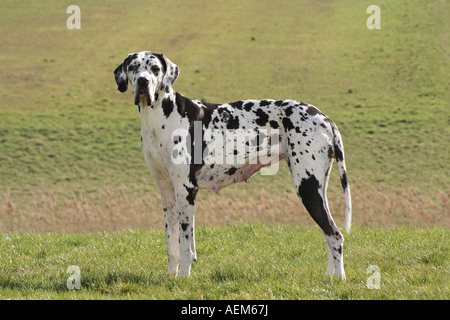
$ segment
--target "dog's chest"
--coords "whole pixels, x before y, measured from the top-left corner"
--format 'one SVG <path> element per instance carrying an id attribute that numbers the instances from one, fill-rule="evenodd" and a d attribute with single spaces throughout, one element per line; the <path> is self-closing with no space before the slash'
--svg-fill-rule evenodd
<path id="1" fill-rule="evenodd" d="M 166 159 L 168 154 L 171 155 L 168 151 L 170 148 L 170 135 L 166 121 L 160 117 L 157 112 L 153 112 L 149 107 L 145 107 L 140 110 L 139 115 L 141 119 L 141 133 L 142 151 L 146 163 L 150 171 L 154 177 L 162 175 L 167 176 L 167 171 L 165 163 L 167 163 L 168 159 Z"/>

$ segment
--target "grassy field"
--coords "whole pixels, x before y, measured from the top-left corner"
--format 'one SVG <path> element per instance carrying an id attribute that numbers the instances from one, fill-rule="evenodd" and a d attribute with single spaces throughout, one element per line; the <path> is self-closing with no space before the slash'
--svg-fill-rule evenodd
<path id="1" fill-rule="evenodd" d="M 175 278 L 167 274 L 167 260 L 162 231 L 125 231 L 118 233 L 91 233 L 87 234 L 53 233 L 18 233 L 1 235 L 0 251 L 9 258 L 1 267 L 0 278 L 0 298 L 25 299 L 271 299 L 450 299 L 448 229 L 440 227 L 421 229 L 408 228 L 380 229 L 357 227 L 346 237 L 345 252 L 345 265 L 348 280 L 344 282 L 325 276 L 327 256 L 323 238 L 318 228 L 287 226 L 268 226 L 260 224 L 238 224 L 224 227 L 200 228 L 197 233 L 199 260 L 193 264 L 192 275 L 189 279 Z M 73 273 L 66 271 L 71 264 L 80 268 L 80 289 L 68 290 L 67 280 Z M 371 288 L 373 273 L 366 270 L 371 266 L 378 266 L 380 278 L 379 288 Z"/>
<path id="2" fill-rule="evenodd" d="M 156 289 L 155 298 L 180 298 L 183 291 L 196 298 L 228 297 L 263 298 L 272 290 L 274 298 L 412 298 L 417 290 L 417 298 L 448 298 L 449 251 L 445 243 L 450 225 L 449 153 L 450 133 L 448 31 L 450 27 L 448 3 L 440 0 L 394 1 L 383 0 L 376 3 L 381 9 L 381 30 L 366 29 L 368 3 L 357 1 L 208 1 L 184 2 L 172 0 L 140 1 L 99 0 L 80 3 L 81 30 L 68 30 L 66 8 L 74 2 L 50 0 L 28 2 L 0 1 L 0 75 L 0 247 L 1 297 L 36 298 L 123 298 L 152 297 L 147 288 Z M 196 223 L 200 227 L 198 245 L 221 246 L 227 234 L 236 243 L 224 244 L 221 252 L 206 251 L 194 268 L 193 282 L 165 277 L 165 257 L 162 230 L 164 225 L 158 191 L 148 172 L 141 153 L 140 122 L 130 94 L 118 93 L 112 72 L 128 53 L 143 50 L 163 52 L 182 69 L 174 89 L 192 98 L 220 103 L 253 98 L 292 98 L 316 105 L 338 124 L 344 141 L 348 174 L 352 189 L 354 233 L 346 237 L 346 255 L 350 270 L 347 283 L 333 282 L 324 277 L 325 248 L 296 260 L 286 251 L 283 256 L 257 249 L 254 257 L 266 256 L 276 270 L 270 275 L 257 260 L 255 272 L 249 265 L 215 264 L 214 255 L 236 248 L 241 234 L 254 227 L 260 235 L 275 233 L 281 244 L 279 250 L 298 250 L 296 257 L 324 240 L 297 198 L 285 162 L 276 176 L 254 176 L 249 184 L 231 185 L 218 195 L 202 190 L 197 199 Z M 65 291 L 63 278 L 73 256 L 63 254 L 61 243 L 73 243 L 74 252 L 82 249 L 87 260 L 82 268 L 83 291 Z M 336 169 L 332 171 L 328 193 L 330 207 L 338 227 L 343 225 L 343 197 Z M 383 288 L 374 291 L 365 289 L 366 269 L 374 258 L 382 270 Z M 132 242 L 143 251 L 129 248 L 129 263 L 115 264 L 114 254 L 122 254 L 115 244 Z M 253 294 L 242 289 L 251 278 L 261 286 Z M 16 260 L 7 238 L 26 251 Z M 115 250 L 104 256 L 101 252 L 113 238 Z M 293 271 L 292 284 L 280 280 Z M 39 237 L 55 246 L 40 247 Z M 95 263 L 96 255 L 109 260 Z M 134 255 L 143 262 L 131 264 Z M 194 282 L 208 294 L 194 289 Z M 288 269 L 287 260 L 298 267 Z M 409 239 L 405 243 L 387 239 Z M 433 262 L 425 264 L 427 254 Z M 430 248 L 420 253 L 421 245 Z M 112 267 L 123 272 L 115 275 Z M 400 276 L 405 268 L 408 276 Z"/>

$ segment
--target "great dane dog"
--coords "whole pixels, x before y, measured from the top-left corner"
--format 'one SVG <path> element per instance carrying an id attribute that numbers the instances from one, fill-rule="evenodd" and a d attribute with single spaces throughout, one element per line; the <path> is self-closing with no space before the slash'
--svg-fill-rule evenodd
<path id="1" fill-rule="evenodd" d="M 142 151 L 149 170 L 159 188 L 164 212 L 169 273 L 177 275 L 180 264 L 179 274 L 187 277 L 190 273 L 191 263 L 197 259 L 194 236 L 194 210 L 196 195 L 200 188 L 208 188 L 218 193 L 220 189 L 230 184 L 243 181 L 247 182 L 258 171 L 284 158 L 287 162 L 297 194 L 314 220 L 322 229 L 328 249 L 328 264 L 326 274 L 346 279 L 343 264 L 343 237 L 332 218 L 327 202 L 326 191 L 332 164 L 335 158 L 345 198 L 345 227 L 349 232 L 351 223 L 351 200 L 344 159 L 344 151 L 340 134 L 334 122 L 315 107 L 307 103 L 291 100 L 244 100 L 222 104 L 215 104 L 189 99 L 173 90 L 172 86 L 178 77 L 181 70 L 164 55 L 148 51 L 129 54 L 113 73 L 120 92 L 127 92 L 128 82 L 132 84 L 134 103 L 137 107 L 142 126 L 141 131 Z M 248 137 L 241 147 L 235 145 L 243 135 Z M 266 143 L 272 145 L 267 153 Z"/>

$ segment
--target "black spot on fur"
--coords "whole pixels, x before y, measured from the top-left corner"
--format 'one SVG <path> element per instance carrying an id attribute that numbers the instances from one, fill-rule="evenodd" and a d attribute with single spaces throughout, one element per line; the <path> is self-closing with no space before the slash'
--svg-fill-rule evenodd
<path id="1" fill-rule="evenodd" d="M 234 116 L 236 117 L 230 117 L 230 118 L 227 123 L 227 129 L 239 129 L 239 120 L 238 116 Z"/>
<path id="2" fill-rule="evenodd" d="M 344 191 L 346 190 L 344 189 L 346 189 L 348 185 L 347 176 L 345 172 L 344 173 L 341 179 L 341 184 Z"/>
<path id="3" fill-rule="evenodd" d="M 194 205 L 195 204 L 195 200 L 197 192 L 198 192 L 198 188 L 194 186 L 193 188 L 187 187 L 189 186 L 184 185 L 184 186 L 188 192 L 186 199 L 190 205 Z"/>
<path id="4" fill-rule="evenodd" d="M 342 254 L 342 246 L 340 246 L 337 248 L 333 247 L 333 250 L 339 253 L 340 254 Z M 337 258 L 337 256 L 336 258 L 333 254 L 333 258 L 336 260 Z"/>
<path id="5" fill-rule="evenodd" d="M 260 102 L 260 106 L 267 106 L 271 104 L 271 102 L 266 100 L 261 100 Z"/>
<path id="6" fill-rule="evenodd" d="M 268 121 L 269 117 L 262 109 L 258 109 L 255 111 L 253 112 L 259 117 L 256 120 L 256 124 L 258 124 L 260 126 L 265 126 Z"/>
<path id="7" fill-rule="evenodd" d="M 177 92 L 176 95 L 176 100 L 177 110 L 179 114 L 183 117 L 187 117 L 190 121 L 192 126 L 194 121 L 203 121 L 206 115 L 207 119 L 209 114 L 208 125 L 211 118 L 211 110 L 202 108 L 192 101 Z"/>
<path id="8" fill-rule="evenodd" d="M 225 172 L 225 174 L 230 175 L 230 176 L 234 174 L 237 170 L 237 168 L 235 167 L 231 167 L 230 169 Z"/>
<path id="9" fill-rule="evenodd" d="M 181 223 L 181 227 L 183 231 L 186 231 L 189 226 L 189 224 L 187 223 Z"/>
<path id="10" fill-rule="evenodd" d="M 245 111 L 249 112 L 252 108 L 254 104 L 251 102 L 249 102 L 245 104 L 244 107 Z"/>
<path id="11" fill-rule="evenodd" d="M 229 119 L 231 116 L 232 115 L 228 112 L 229 111 L 222 108 L 220 108 L 219 110 L 219 114 L 220 113 L 222 118 L 222 122 L 227 123 Z"/>
<path id="12" fill-rule="evenodd" d="M 150 52 L 146 52 L 147 55 L 151 55 L 157 57 L 158 59 L 161 63 L 163 67 L 163 72 L 165 73 L 167 70 L 167 65 L 165 59 L 164 60 L 163 55 L 156 53 Z"/>
<path id="13" fill-rule="evenodd" d="M 172 112 L 174 108 L 174 106 L 173 101 L 168 98 L 164 98 L 166 99 L 163 99 L 162 104 L 163 114 L 164 114 L 166 118 L 168 118 Z"/>
<path id="14" fill-rule="evenodd" d="M 307 113 L 312 116 L 319 114 L 320 115 L 325 116 L 320 110 L 313 106 L 309 106 L 306 110 Z"/>
<path id="15" fill-rule="evenodd" d="M 314 175 L 310 175 L 307 179 L 303 178 L 301 183 L 298 189 L 298 194 L 302 201 L 305 207 L 310 214 L 314 220 L 321 228 L 326 235 L 332 235 L 333 231 L 329 221 L 328 221 L 326 209 L 324 207 L 323 199 L 318 191 L 322 187 Z"/>
<path id="16" fill-rule="evenodd" d="M 328 157 L 329 159 L 334 158 L 334 152 L 332 147 L 331 144 L 328 148 Z"/>
<path id="17" fill-rule="evenodd" d="M 242 109 L 243 105 L 243 101 L 235 101 L 237 102 L 230 103 L 231 106 L 238 109 Z"/>
<path id="18" fill-rule="evenodd" d="M 285 111 L 285 115 L 288 117 L 293 114 L 293 110 L 292 110 L 293 108 L 294 107 L 290 106 L 286 108 Z"/>
<path id="19" fill-rule="evenodd" d="M 294 126 L 290 119 L 286 117 L 285 116 L 282 120 L 283 125 L 286 131 L 288 131 L 294 129 Z"/>
<path id="20" fill-rule="evenodd" d="M 335 143 L 334 149 L 334 153 L 337 161 L 342 161 L 344 160 L 344 156 L 342 151 L 340 147 L 336 144 Z"/>
<path id="21" fill-rule="evenodd" d="M 332 129 L 333 130 L 337 129 L 336 125 L 335 124 L 330 118 L 326 117 L 322 120 L 329 123 Z"/>
<path id="22" fill-rule="evenodd" d="M 279 128 L 279 125 L 277 121 L 272 120 L 269 122 L 271 127 L 275 129 Z"/>

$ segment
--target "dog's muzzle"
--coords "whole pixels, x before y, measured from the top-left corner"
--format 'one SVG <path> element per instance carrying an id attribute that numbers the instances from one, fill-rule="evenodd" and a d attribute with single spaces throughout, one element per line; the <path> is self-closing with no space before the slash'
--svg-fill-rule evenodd
<path id="1" fill-rule="evenodd" d="M 134 99 L 135 97 L 135 105 L 137 105 L 142 101 L 142 102 L 147 104 L 147 106 L 150 106 L 152 102 L 151 99 L 149 91 L 149 80 L 143 77 L 139 77 L 136 81 L 136 85 L 135 94 Z"/>

